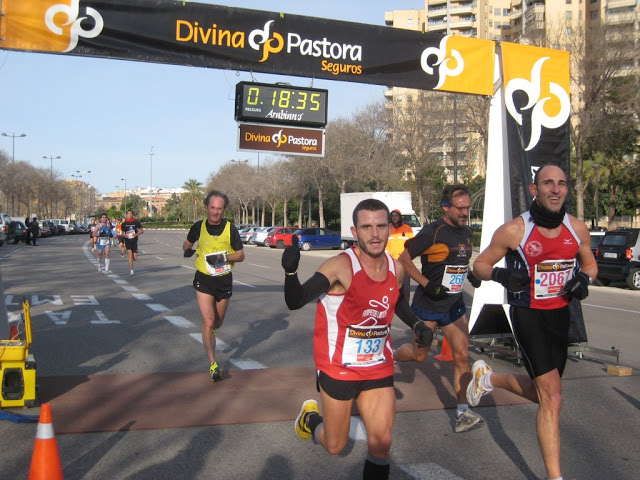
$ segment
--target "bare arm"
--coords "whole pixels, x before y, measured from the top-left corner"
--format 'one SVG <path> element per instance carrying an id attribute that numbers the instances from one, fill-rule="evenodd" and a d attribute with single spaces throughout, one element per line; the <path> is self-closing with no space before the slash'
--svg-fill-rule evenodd
<path id="1" fill-rule="evenodd" d="M 228 255 L 228 262 L 231 263 L 235 263 L 242 262 L 245 258 L 244 250 L 243 249 Z"/>
<path id="2" fill-rule="evenodd" d="M 482 280 L 491 280 L 493 266 L 505 256 L 509 249 L 515 249 L 517 246 L 524 232 L 524 224 L 521 218 L 519 217 L 499 227 L 495 232 L 489 246 L 475 259 L 473 266 L 473 271 L 474 275 Z"/>
<path id="3" fill-rule="evenodd" d="M 429 283 L 429 281 L 414 264 L 409 252 L 405 249 L 401 254 L 397 260 L 402 266 L 404 270 L 415 282 L 424 287 Z"/>
<path id="4" fill-rule="evenodd" d="M 571 223 L 581 242 L 581 245 L 578 251 L 577 255 L 580 265 L 582 273 L 583 272 L 593 279 L 597 278 L 598 269 L 596 261 L 590 246 L 590 235 L 587 227 L 585 223 L 579 220 L 574 217 L 570 217 Z"/>

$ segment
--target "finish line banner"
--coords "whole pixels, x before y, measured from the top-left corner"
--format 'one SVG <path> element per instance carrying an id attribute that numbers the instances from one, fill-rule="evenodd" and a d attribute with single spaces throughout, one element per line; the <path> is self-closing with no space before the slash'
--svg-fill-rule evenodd
<path id="1" fill-rule="evenodd" d="M 529 209 L 532 199 L 528 188 L 533 179 L 534 171 L 545 161 L 554 160 L 562 166 L 570 181 L 570 137 L 569 133 L 570 103 L 570 87 L 569 52 L 504 42 L 501 45 L 507 116 L 507 133 L 511 183 L 512 219 Z"/>
<path id="2" fill-rule="evenodd" d="M 279 13 L 169 0 L 1 0 L 2 14 L 0 18 L 0 48 L 5 49 L 74 55 L 268 73 L 412 88 L 487 95 L 493 95 L 493 73 L 495 42 L 459 36 L 452 36 Z"/>

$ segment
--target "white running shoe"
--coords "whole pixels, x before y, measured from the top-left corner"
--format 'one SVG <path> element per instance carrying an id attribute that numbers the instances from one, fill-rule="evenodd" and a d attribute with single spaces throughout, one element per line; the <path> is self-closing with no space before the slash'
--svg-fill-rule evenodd
<path id="1" fill-rule="evenodd" d="M 105 275 L 108 275 L 112 273 L 110 270 L 104 270 Z"/>
<path id="2" fill-rule="evenodd" d="M 132 276 L 134 275 L 134 270 L 131 270 L 129 275 Z"/>
<path id="3" fill-rule="evenodd" d="M 477 406 L 482 396 L 493 390 L 493 387 L 488 387 L 483 384 L 483 378 L 487 373 L 492 371 L 492 368 L 482 360 L 477 360 L 473 365 L 471 371 L 472 378 L 466 390 L 466 397 L 469 405 L 473 407 Z"/>

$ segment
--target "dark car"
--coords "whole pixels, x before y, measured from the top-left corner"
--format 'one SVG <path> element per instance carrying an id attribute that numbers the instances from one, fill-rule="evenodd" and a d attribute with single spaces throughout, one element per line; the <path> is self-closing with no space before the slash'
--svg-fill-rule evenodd
<path id="1" fill-rule="evenodd" d="M 590 238 L 591 248 L 592 252 L 595 256 L 597 252 L 597 247 L 599 246 L 603 239 L 605 234 L 605 231 L 590 231 Z"/>
<path id="2" fill-rule="evenodd" d="M 265 241 L 265 244 L 272 248 L 277 248 L 281 249 L 292 244 L 292 238 L 293 232 L 297 229 L 290 227 L 275 227 L 268 235 Z"/>
<path id="3" fill-rule="evenodd" d="M 27 227 L 23 222 L 14 220 L 10 222 L 7 228 L 7 242 L 10 243 L 16 244 L 21 241 L 25 241 L 26 237 L 26 233 Z"/>
<path id="4" fill-rule="evenodd" d="M 341 236 L 340 234 L 326 228 L 306 228 L 295 231 L 294 233 L 298 238 L 298 245 L 302 250 L 307 251 L 311 249 L 337 249 L 341 247 Z"/>
<path id="5" fill-rule="evenodd" d="M 613 281 L 622 281 L 626 282 L 628 287 L 634 290 L 640 290 L 640 228 L 621 228 L 612 231 L 606 232 L 601 242 L 596 251 L 596 259 L 598 267 L 598 276 L 597 280 L 603 285 L 607 285 Z"/>

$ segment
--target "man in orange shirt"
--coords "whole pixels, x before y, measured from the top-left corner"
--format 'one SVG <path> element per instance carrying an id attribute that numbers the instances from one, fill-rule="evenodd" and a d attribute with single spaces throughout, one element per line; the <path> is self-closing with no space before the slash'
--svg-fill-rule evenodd
<path id="1" fill-rule="evenodd" d="M 414 236 L 412 228 L 408 225 L 403 223 L 401 211 L 396 209 L 390 213 L 391 227 L 386 250 L 396 261 L 404 250 L 406 240 Z M 406 300 L 409 301 L 410 295 L 410 276 L 405 271 L 402 287 L 402 291 Z"/>

